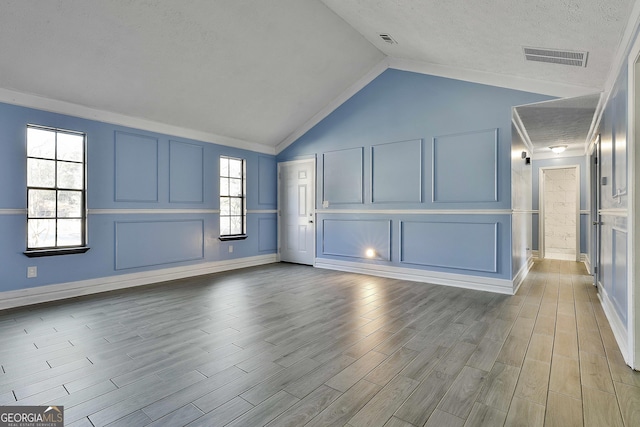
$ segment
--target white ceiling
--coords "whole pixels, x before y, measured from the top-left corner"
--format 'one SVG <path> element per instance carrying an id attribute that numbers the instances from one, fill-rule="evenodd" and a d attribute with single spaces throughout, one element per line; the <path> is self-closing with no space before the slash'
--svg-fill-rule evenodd
<path id="1" fill-rule="evenodd" d="M 524 91 L 532 81 L 552 83 L 557 87 L 583 88 L 581 94 L 602 91 L 632 9 L 632 0 L 288 0 L 4 0 L 0 3 L 0 100 L 9 101 L 21 98 L 12 94 L 27 94 L 101 112 L 108 112 L 209 135 L 227 137 L 223 140 L 258 145 L 272 152 L 320 119 L 356 88 L 391 64 L 406 60 L 459 78 L 467 72 L 493 76 L 493 82 L 521 82 Z M 587 68 L 582 68 L 523 61 L 522 46 L 589 51 Z M 379 39 L 378 33 L 390 33 L 399 44 L 389 45 Z"/>

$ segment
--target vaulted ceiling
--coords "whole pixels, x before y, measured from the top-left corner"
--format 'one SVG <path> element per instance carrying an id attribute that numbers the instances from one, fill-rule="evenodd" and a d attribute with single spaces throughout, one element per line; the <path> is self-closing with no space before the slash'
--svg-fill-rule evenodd
<path id="1" fill-rule="evenodd" d="M 318 120 L 349 93 L 390 66 L 528 90 L 559 96 L 592 94 L 603 89 L 633 6 L 633 0 L 448 0 L 45 0 L 3 0 L 0 5 L 0 101 L 48 105 L 90 111 L 85 116 L 100 118 L 124 116 L 197 132 L 209 140 L 274 152 Z M 523 46 L 588 52 L 587 67 L 580 67 L 524 61 Z M 397 43 L 389 44 L 380 39 L 380 33 L 389 33 Z"/>

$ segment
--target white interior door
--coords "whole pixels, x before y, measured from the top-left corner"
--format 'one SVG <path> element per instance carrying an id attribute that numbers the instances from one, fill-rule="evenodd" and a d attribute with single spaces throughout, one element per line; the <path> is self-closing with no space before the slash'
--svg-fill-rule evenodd
<path id="1" fill-rule="evenodd" d="M 312 265 L 314 264 L 315 252 L 315 159 L 296 161 L 279 163 L 279 237 L 280 257 L 281 261 Z"/>

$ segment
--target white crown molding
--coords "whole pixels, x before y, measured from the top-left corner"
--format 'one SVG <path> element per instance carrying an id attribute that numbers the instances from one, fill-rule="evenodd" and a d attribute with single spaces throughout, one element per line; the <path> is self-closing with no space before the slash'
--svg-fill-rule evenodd
<path id="1" fill-rule="evenodd" d="M 534 147 L 532 142 L 517 110 L 514 106 L 512 109 L 512 122 L 518 133 L 522 139 L 522 140 L 528 152 L 530 158 L 534 151 Z"/>
<path id="2" fill-rule="evenodd" d="M 282 141 L 278 143 L 275 150 L 276 154 L 281 152 L 316 125 L 319 123 L 354 95 L 377 77 L 389 68 L 388 58 L 385 57 L 363 76 L 339 95 Z"/>
<path id="3" fill-rule="evenodd" d="M 271 146 L 201 131 L 166 124 L 147 119 L 129 116 L 123 114 L 97 109 L 63 101 L 56 100 L 36 95 L 13 91 L 0 88 L 0 102 L 61 114 L 123 126 L 185 138 L 201 141 L 214 144 L 233 147 L 271 155 L 275 155 L 275 149 Z"/>
<path id="4" fill-rule="evenodd" d="M 315 258 L 314 267 L 319 268 L 341 271 L 405 280 L 477 290 L 486 291 L 510 295 L 514 295 L 514 281 L 510 280 L 478 276 L 466 275 L 451 273 L 446 273 L 393 266 L 354 262 L 341 261 L 321 258 Z"/>
<path id="5" fill-rule="evenodd" d="M 536 93 L 559 97 L 576 97 L 601 92 L 602 89 L 582 86 L 572 85 L 514 76 L 453 67 L 416 61 L 397 58 L 389 58 L 389 68 L 443 77 L 499 87 L 516 90 Z"/>
<path id="6" fill-rule="evenodd" d="M 187 266 L 159 269 L 150 271 L 126 274 L 44 286 L 23 289 L 10 291 L 0 292 L 0 310 L 87 295 L 179 279 L 237 269 L 273 263 L 277 261 L 277 254 L 270 254 L 222 261 L 210 262 Z"/>

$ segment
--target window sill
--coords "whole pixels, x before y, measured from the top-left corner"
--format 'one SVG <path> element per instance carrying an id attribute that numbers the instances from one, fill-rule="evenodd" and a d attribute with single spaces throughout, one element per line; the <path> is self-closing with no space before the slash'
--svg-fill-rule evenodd
<path id="1" fill-rule="evenodd" d="M 221 241 L 227 241 L 240 240 L 244 240 L 248 238 L 248 235 L 244 234 L 242 235 L 236 235 L 220 236 L 219 239 Z"/>
<path id="2" fill-rule="evenodd" d="M 61 255 L 76 254 L 85 253 L 91 248 L 87 247 L 76 247 L 72 248 L 49 249 L 35 250 L 28 250 L 22 253 L 30 258 L 37 257 L 54 256 Z"/>

